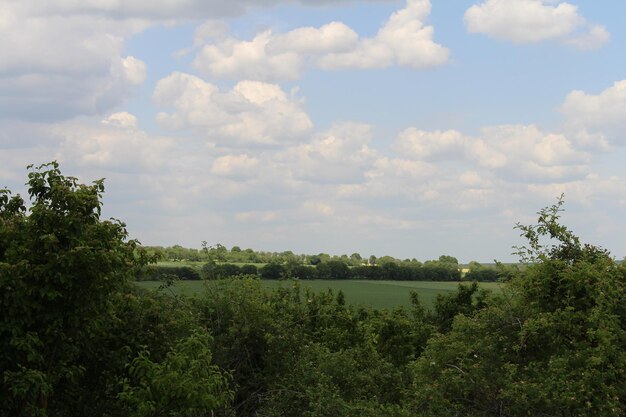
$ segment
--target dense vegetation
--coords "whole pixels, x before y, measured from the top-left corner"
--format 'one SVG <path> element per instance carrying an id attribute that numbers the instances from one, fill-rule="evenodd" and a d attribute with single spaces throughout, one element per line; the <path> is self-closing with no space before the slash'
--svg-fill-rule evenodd
<path id="1" fill-rule="evenodd" d="M 30 208 L 7 190 L 0 191 L 0 416 L 484 416 L 584 415 L 623 416 L 626 412 L 626 266 L 618 264 L 603 250 L 583 243 L 558 221 L 561 202 L 540 211 L 537 226 L 518 226 L 529 243 L 518 250 L 528 268 L 514 276 L 501 296 L 480 290 L 476 284 L 460 285 L 456 292 L 438 297 L 433 310 L 426 311 L 415 294 L 410 309 L 382 310 L 348 307 L 343 293 L 312 293 L 296 288 L 265 291 L 257 279 L 217 280 L 202 297 L 190 299 L 137 291 L 129 282 L 152 259 L 135 241 L 129 240 L 123 222 L 100 219 L 102 181 L 82 186 L 74 178 L 62 176 L 55 162 L 33 169 L 29 173 Z"/>
<path id="2" fill-rule="evenodd" d="M 496 266 L 484 265 L 474 261 L 465 266 L 460 264 L 455 257 L 444 255 L 435 260 L 428 260 L 422 263 L 414 258 L 402 260 L 389 256 L 363 258 L 360 254 L 333 256 L 323 253 L 316 255 L 295 254 L 291 251 L 279 252 L 260 252 L 249 249 L 243 250 L 236 246 L 229 250 L 221 244 L 209 246 L 204 242 L 201 250 L 187 248 L 177 245 L 169 247 L 146 247 L 147 251 L 155 256 L 160 260 L 169 262 L 167 266 L 154 266 L 138 279 L 143 280 L 150 280 L 165 274 L 175 275 L 179 279 L 199 279 L 189 277 L 188 262 L 205 264 L 199 274 L 205 279 L 219 279 L 244 275 L 257 275 L 263 279 L 282 279 L 286 278 L 335 280 L 342 279 L 421 281 L 458 281 L 462 279 L 470 281 L 493 281 L 509 279 L 516 271 L 515 266 L 498 264 Z"/>
<path id="3" fill-rule="evenodd" d="M 137 281 L 150 281 L 161 280 L 168 276 L 181 280 L 192 280 L 205 279 L 212 280 L 245 276 L 253 276 L 263 279 L 342 280 L 413 281 L 482 281 L 486 282 L 507 281 L 518 271 L 517 266 L 498 264 L 494 266 L 485 266 L 473 261 L 464 270 L 455 258 L 443 255 L 437 260 L 424 262 L 391 260 L 378 265 L 365 264 L 353 267 L 339 259 L 330 259 L 313 265 L 309 265 L 294 261 L 284 262 L 273 260 L 265 264 L 247 264 L 239 265 L 228 261 L 220 262 L 210 259 L 198 267 L 200 261 L 174 261 L 146 267 L 137 277 Z"/>

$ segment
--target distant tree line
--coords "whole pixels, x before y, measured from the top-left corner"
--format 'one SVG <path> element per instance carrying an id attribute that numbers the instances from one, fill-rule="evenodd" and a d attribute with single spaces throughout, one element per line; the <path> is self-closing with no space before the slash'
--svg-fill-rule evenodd
<path id="1" fill-rule="evenodd" d="M 152 265 L 147 265 L 137 274 L 136 281 L 167 281 L 168 279 L 179 280 L 199 280 L 203 278 L 197 269 L 187 266 L 174 266 Z"/>
<path id="2" fill-rule="evenodd" d="M 247 276 L 251 276 L 266 280 L 289 279 L 312 280 L 384 280 L 407 281 L 477 281 L 484 282 L 507 281 L 513 274 L 517 267 L 499 265 L 495 267 L 482 265 L 473 261 L 464 272 L 455 259 L 448 256 L 442 256 L 437 260 L 427 261 L 423 264 L 419 262 L 387 262 L 380 265 L 362 265 L 352 267 L 340 260 L 331 260 L 312 265 L 305 265 L 295 262 L 280 263 L 275 260 L 261 266 L 250 264 L 239 265 L 230 263 L 219 263 L 212 261 L 205 263 L 200 270 L 189 266 L 151 265 L 144 268 L 136 280 L 164 281 L 168 278 L 183 280 L 192 280 L 207 279 L 211 280 Z"/>
<path id="3" fill-rule="evenodd" d="M 180 261 L 207 262 L 238 264 L 264 264 L 271 263 L 295 265 L 296 264 L 312 266 L 333 261 L 341 262 L 351 267 L 362 266 L 382 266 L 392 263 L 402 265 L 423 265 L 416 259 L 400 259 L 387 255 L 379 257 L 372 255 L 368 257 L 362 257 L 358 252 L 350 255 L 332 255 L 321 253 L 315 255 L 307 254 L 295 254 L 291 251 L 276 252 L 258 251 L 251 249 L 242 249 L 238 246 L 233 246 L 230 250 L 219 243 L 211 246 L 204 242 L 201 249 L 186 248 L 178 245 L 166 247 L 158 246 L 145 246 L 144 249 L 150 254 L 156 256 L 159 260 L 175 262 Z M 425 262 L 432 262 L 437 261 L 449 264 L 459 264 L 457 258 L 447 255 L 442 255 L 436 260 Z"/>

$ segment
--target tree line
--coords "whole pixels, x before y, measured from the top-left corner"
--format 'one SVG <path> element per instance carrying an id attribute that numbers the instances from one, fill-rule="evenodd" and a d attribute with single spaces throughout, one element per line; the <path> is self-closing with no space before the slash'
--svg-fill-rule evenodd
<path id="1" fill-rule="evenodd" d="M 256 251 L 252 249 L 242 249 L 238 246 L 233 246 L 230 250 L 222 244 L 209 245 L 203 241 L 201 249 L 187 248 L 177 245 L 164 247 L 160 246 L 145 246 L 146 251 L 160 260 L 174 262 L 181 261 L 204 262 L 212 262 L 224 264 L 264 264 L 268 263 L 313 266 L 333 261 L 340 262 L 350 267 L 365 266 L 383 266 L 391 263 L 404 266 L 420 266 L 430 263 L 436 263 L 455 264 L 462 267 L 454 256 L 446 255 L 441 255 L 438 259 L 422 262 L 414 258 L 410 259 L 400 259 L 388 255 L 377 257 L 373 255 L 362 257 L 358 252 L 350 255 L 330 255 L 322 252 L 316 255 L 304 254 L 295 254 L 291 251 L 276 252 L 262 251 Z M 481 265 L 473 260 L 467 267 L 471 269 L 473 265 Z"/>
<path id="2" fill-rule="evenodd" d="M 230 263 L 220 263 L 210 260 L 199 269 L 184 265 L 150 265 L 144 268 L 136 278 L 140 281 L 161 281 L 170 278 L 181 280 L 198 280 L 203 279 L 212 280 L 248 276 L 268 280 L 289 279 L 312 280 L 384 280 L 407 281 L 475 281 L 484 282 L 507 281 L 518 271 L 518 266 L 498 264 L 494 266 L 485 266 L 473 261 L 464 272 L 456 260 L 448 261 L 446 256 L 442 256 L 437 260 L 423 262 L 388 262 L 381 265 L 362 265 L 352 267 L 340 260 L 330 260 L 313 265 L 306 265 L 296 262 L 281 263 L 277 261 L 272 261 L 264 265 L 259 266 L 252 264 L 239 265 Z"/>
<path id="3" fill-rule="evenodd" d="M 558 220 L 563 200 L 540 211 L 537 225 L 517 225 L 528 244 L 517 249 L 527 268 L 515 272 L 501 294 L 493 294 L 473 284 L 460 284 L 456 292 L 438 296 L 433 309 L 425 310 L 414 292 L 411 308 L 384 310 L 347 306 L 343 292 L 314 292 L 300 289 L 296 281 L 291 288 L 265 290 L 257 279 L 230 279 L 207 281 L 206 293 L 194 298 L 168 295 L 166 283 L 160 291 L 139 291 L 132 282 L 137 273 L 156 258 L 128 236 L 123 222 L 100 219 L 103 182 L 85 185 L 61 174 L 55 162 L 29 171 L 29 204 L 6 189 L 0 192 L 0 417 L 43 416 L 241 416 L 374 417 L 445 416 L 623 416 L 626 412 L 626 265 L 617 263 L 604 249 L 583 243 Z"/>
<path id="4" fill-rule="evenodd" d="M 430 261 L 423 264 L 399 264 L 391 262 L 380 266 L 376 265 L 368 266 L 367 265 L 351 267 L 339 260 L 333 260 L 312 266 L 295 264 L 283 264 L 272 262 L 260 267 L 251 264 L 239 266 L 232 264 L 207 263 L 203 267 L 197 278 L 214 279 L 229 278 L 244 275 L 250 275 L 269 280 L 282 279 L 319 280 L 387 280 L 410 281 L 460 281 L 462 277 L 466 280 L 487 281 L 496 281 L 500 279 L 506 279 L 510 272 L 510 268 L 479 267 L 468 271 L 463 277 L 458 264 L 436 261 Z"/>

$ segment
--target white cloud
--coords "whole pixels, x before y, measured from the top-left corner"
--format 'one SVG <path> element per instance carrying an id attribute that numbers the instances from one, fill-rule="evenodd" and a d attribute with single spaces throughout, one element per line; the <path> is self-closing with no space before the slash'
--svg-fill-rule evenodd
<path id="1" fill-rule="evenodd" d="M 243 154 L 238 155 L 227 155 L 216 158 L 211 168 L 211 173 L 220 176 L 227 177 L 240 178 L 240 179 L 253 177 L 259 174 L 259 159 Z"/>
<path id="2" fill-rule="evenodd" d="M 103 124 L 116 126 L 122 128 L 133 129 L 137 129 L 137 117 L 127 112 L 120 112 L 112 114 L 103 120 L 102 121 Z"/>
<path id="3" fill-rule="evenodd" d="M 67 120 L 79 115 L 104 115 L 123 103 L 133 92 L 133 87 L 143 83 L 146 75 L 146 65 L 136 57 L 128 56 L 124 51 L 126 41 L 132 36 L 156 25 L 170 25 L 203 19 L 211 20 L 198 28 L 195 42 L 199 45 L 209 39 L 219 38 L 228 29 L 215 19 L 242 14 L 252 8 L 268 7 L 282 3 L 294 3 L 290 0 L 263 1 L 249 0 L 220 1 L 214 0 L 150 0 L 122 1 L 100 0 L 53 0 L 47 1 L 21 0 L 2 2 L 0 9 L 0 38 L 7 47 L 3 49 L 0 61 L 0 118 L 36 121 L 54 121 Z M 293 67 L 288 53 L 286 58 L 277 57 L 269 69 L 281 75 L 281 68 Z M 245 64 L 249 62 L 244 48 L 243 55 L 237 55 Z M 320 3 L 304 0 L 300 4 L 313 6 Z M 223 71 L 229 71 L 229 64 L 225 62 Z M 257 78 L 269 77 L 267 73 L 261 73 Z"/>
<path id="4" fill-rule="evenodd" d="M 449 159 L 454 156 L 462 156 L 465 139 L 460 132 L 453 130 L 443 131 L 425 131 L 414 128 L 409 128 L 402 131 L 392 145 L 392 149 L 397 153 L 401 155 L 408 155 L 418 159 L 427 160 L 437 159 L 439 157 Z"/>
<path id="5" fill-rule="evenodd" d="M 72 121 L 56 124 L 50 127 L 52 134 L 62 140 L 61 145 L 54 152 L 54 158 L 62 162 L 68 162 L 82 167 L 97 168 L 136 172 L 155 172 L 160 170 L 167 162 L 172 155 L 175 144 L 172 140 L 164 137 L 153 137 L 137 129 L 137 121 L 135 116 L 126 112 L 112 114 L 101 121 L 100 125 L 95 125 L 89 121 Z"/>
<path id="6" fill-rule="evenodd" d="M 267 46 L 267 52 L 271 54 L 276 54 L 292 52 L 296 52 L 302 54 L 322 54 L 340 51 L 348 51 L 352 49 L 357 45 L 358 39 L 358 34 L 346 25 L 340 22 L 332 22 L 319 28 L 307 27 L 299 28 L 286 33 L 273 36 Z"/>
<path id="7" fill-rule="evenodd" d="M 260 80 L 291 79 L 297 78 L 303 64 L 302 58 L 295 52 L 288 52 L 273 54 L 268 54 L 266 48 L 272 37 L 272 31 L 266 31 L 259 34 L 251 41 L 241 41 L 234 39 L 228 39 L 215 44 L 204 46 L 193 61 L 193 66 L 210 75 L 237 79 L 246 78 Z"/>
<path id="8" fill-rule="evenodd" d="M 330 2 L 315 0 L 231 0 L 227 1 L 219 0 L 137 0 L 129 1 L 107 0 L 51 0 L 44 2 L 33 0 L 20 0 L 24 7 L 34 14 L 45 15 L 92 15 L 118 19 L 143 18 L 154 20 L 170 21 L 176 19 L 194 20 L 200 18 L 211 18 L 228 17 L 240 15 L 253 8 L 268 8 L 281 4 L 290 4 L 297 3 L 306 6 L 317 6 Z M 350 0 L 333 0 L 332 4 L 348 2 Z"/>
<path id="9" fill-rule="evenodd" d="M 611 144 L 622 145 L 626 143 L 626 79 L 616 82 L 610 87 L 596 95 L 590 94 L 577 90 L 570 92 L 559 109 L 565 118 L 565 126 L 580 143 L 591 148 L 607 149 Z"/>
<path id="10" fill-rule="evenodd" d="M 372 38 L 362 38 L 351 28 L 340 22 L 332 22 L 318 28 L 308 27 L 298 28 L 283 34 L 275 34 L 270 30 L 259 33 L 250 41 L 229 38 L 215 41 L 201 48 L 193 63 L 196 68 L 210 75 L 237 79 L 244 78 L 263 80 L 296 79 L 301 73 L 306 63 L 325 69 L 358 69 L 387 67 L 396 65 L 419 69 L 442 65 L 448 60 L 449 50 L 433 41 L 434 31 L 433 26 L 424 26 L 424 21 L 430 13 L 431 8 L 429 0 L 408 0 L 405 8 L 396 11 Z"/>
<path id="11" fill-rule="evenodd" d="M 573 202 L 589 207 L 594 206 L 594 202 L 599 200 L 610 201 L 615 201 L 621 208 L 626 207 L 626 198 L 624 198 L 624 191 L 626 188 L 626 180 L 615 177 L 601 177 L 595 174 L 590 174 L 578 180 L 562 184 L 528 184 L 528 190 L 539 198 L 544 200 L 548 200 L 563 193 L 565 194 L 566 201 Z"/>
<path id="12" fill-rule="evenodd" d="M 28 14 L 28 2 L 5 2 L 2 7 L 2 16 L 0 26 L 0 37 L 5 45 L 0 63 L 0 117 L 28 120 L 57 120 L 70 118 L 76 115 L 91 115 L 105 113 L 128 97 L 132 87 L 143 83 L 146 71 L 144 62 L 134 57 L 123 55 L 124 39 L 146 28 L 145 22 L 135 21 L 115 21 L 87 16 L 73 16 L 34 14 Z"/>
<path id="13" fill-rule="evenodd" d="M 380 29 L 374 38 L 361 39 L 354 49 L 346 52 L 336 52 L 323 56 L 319 60 L 319 65 L 326 69 L 366 68 L 378 68 L 396 65 L 419 69 L 437 66 L 447 62 L 449 53 L 447 49 L 433 41 L 434 31 L 433 26 L 424 26 L 424 22 L 430 13 L 431 7 L 429 0 L 408 0 L 405 8 L 396 11 Z"/>
<path id="14" fill-rule="evenodd" d="M 305 135 L 301 143 L 284 143 L 272 148 L 251 147 L 246 149 L 207 148 L 200 134 L 160 138 L 139 130 L 137 118 L 128 112 L 117 112 L 99 120 L 87 118 L 42 126 L 34 133 L 47 132 L 51 139 L 27 142 L 29 149 L 11 146 L 0 151 L 0 170 L 7 186 L 23 183 L 24 165 L 59 158 L 63 171 L 86 180 L 107 177 L 107 214 L 128 221 L 132 235 L 147 243 L 197 245 L 203 240 L 271 249 L 314 251 L 365 251 L 379 255 L 389 251 L 399 257 L 397 242 L 411 246 L 410 255 L 424 260 L 445 252 L 470 256 L 465 248 L 485 234 L 493 245 L 488 252 L 477 251 L 478 256 L 509 256 L 506 249 L 499 255 L 493 252 L 511 244 L 516 235 L 511 226 L 565 190 L 568 200 L 597 210 L 598 201 L 614 210 L 625 207 L 623 179 L 598 176 L 589 167 L 589 155 L 580 151 L 562 134 L 547 132 L 533 125 L 492 126 L 472 137 L 457 131 L 423 131 L 409 129 L 397 138 L 409 138 L 406 144 L 395 143 L 392 149 L 373 149 L 372 126 L 352 123 L 337 124 L 324 133 Z M 250 83 L 239 88 L 254 103 L 272 102 L 276 92 Z M 164 97 L 176 101 L 176 91 L 163 90 Z M 307 242 L 300 244 L 302 235 L 308 236 Z M 608 218 L 620 220 L 619 213 Z"/>
<path id="15" fill-rule="evenodd" d="M 564 2 L 554 5 L 555 1 L 541 0 L 487 0 L 481 4 L 472 6 L 465 12 L 464 19 L 469 33 L 483 33 L 498 39 L 508 40 L 517 43 L 532 43 L 550 40 L 556 40 L 583 50 L 595 49 L 608 42 L 610 36 L 604 27 L 594 24 L 589 24 L 584 17 L 579 14 L 577 6 Z"/>
<path id="16" fill-rule="evenodd" d="M 469 154 L 475 159 L 479 165 L 498 169 L 500 173 L 512 179 L 528 181 L 550 182 L 567 181 L 578 178 L 587 173 L 590 160 L 590 154 L 578 150 L 564 135 L 544 132 L 533 125 L 504 125 L 485 128 L 481 130 L 481 138 L 468 143 Z M 494 155 L 497 155 L 496 159 L 494 164 Z"/>
<path id="17" fill-rule="evenodd" d="M 288 95 L 277 85 L 253 81 L 240 81 L 232 90 L 223 92 L 214 85 L 192 75 L 176 72 L 157 82 L 153 97 L 157 103 L 175 108 L 173 113 L 159 113 L 156 118 L 160 125 L 166 128 L 175 130 L 190 129 L 204 134 L 208 141 L 225 146 L 260 145 L 269 145 L 273 146 L 283 143 L 298 141 L 314 127 L 299 99 Z"/>
<path id="18" fill-rule="evenodd" d="M 558 181 L 580 176 L 587 172 L 586 167 L 590 159 L 590 155 L 577 149 L 565 135 L 545 132 L 532 125 L 502 125 L 483 128 L 479 137 L 466 136 L 455 130 L 430 132 L 412 128 L 408 128 L 400 133 L 390 148 L 400 155 L 407 156 L 426 161 L 464 161 L 491 170 L 495 170 L 511 179 L 522 180 Z"/>
<path id="19" fill-rule="evenodd" d="M 590 25 L 587 31 L 581 34 L 572 36 L 563 40 L 564 43 L 572 46 L 580 50 L 594 50 L 609 42 L 610 38 L 610 34 L 603 25 Z"/>
<path id="20" fill-rule="evenodd" d="M 319 183 L 341 183 L 362 182 L 364 178 L 364 172 L 379 154 L 367 145 L 372 140 L 371 126 L 363 124 L 351 123 L 336 124 L 328 131 L 317 135 L 309 142 L 288 148 L 276 155 L 273 162 L 295 179 Z"/>

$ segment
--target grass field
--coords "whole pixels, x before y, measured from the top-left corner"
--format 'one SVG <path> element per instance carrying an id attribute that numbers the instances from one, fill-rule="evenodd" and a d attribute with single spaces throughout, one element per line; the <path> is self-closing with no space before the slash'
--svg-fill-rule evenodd
<path id="1" fill-rule="evenodd" d="M 420 300 L 425 307 L 430 308 L 433 304 L 437 294 L 455 291 L 459 283 L 453 282 L 409 281 L 372 281 L 350 280 L 312 280 L 310 281 L 299 281 L 301 289 L 309 288 L 313 291 L 325 291 L 331 288 L 335 291 L 342 290 L 345 295 L 347 303 L 354 305 L 362 305 L 380 308 L 391 308 L 399 306 L 410 306 L 410 290 L 415 290 L 419 295 Z M 176 293 L 191 296 L 201 293 L 206 285 L 210 285 L 211 281 L 177 281 L 171 289 Z M 295 282 L 288 280 L 261 280 L 262 285 L 268 288 L 291 287 Z M 480 283 L 481 287 L 497 292 L 501 291 L 502 284 L 496 283 Z M 151 281 L 137 282 L 139 287 L 155 289 L 159 286 L 160 282 Z"/>

